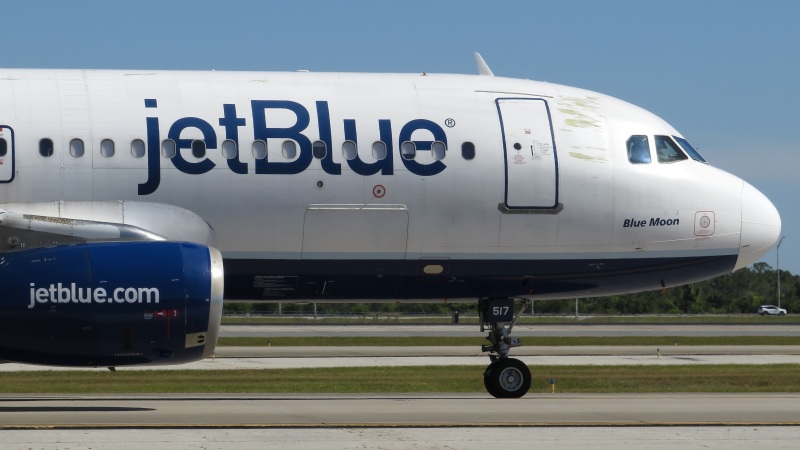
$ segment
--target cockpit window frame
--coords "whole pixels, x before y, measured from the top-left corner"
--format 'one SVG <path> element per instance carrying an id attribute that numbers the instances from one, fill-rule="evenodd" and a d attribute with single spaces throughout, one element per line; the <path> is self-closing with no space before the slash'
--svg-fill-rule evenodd
<path id="1" fill-rule="evenodd" d="M 668 135 L 654 135 L 653 137 L 656 153 L 656 159 L 661 164 L 670 164 L 688 160 L 689 156 L 685 153 L 680 145 Z M 660 144 L 666 144 L 666 147 Z"/>
<path id="2" fill-rule="evenodd" d="M 707 160 L 700 155 L 696 148 L 693 147 L 686 139 L 676 135 L 672 135 L 672 137 L 689 157 L 694 160 L 705 164 L 709 164 Z"/>
<path id="3" fill-rule="evenodd" d="M 644 134 L 639 134 L 635 135 L 631 135 L 626 142 L 626 146 L 628 159 L 631 164 L 649 164 L 652 162 L 652 158 L 649 141 L 649 136 Z"/>

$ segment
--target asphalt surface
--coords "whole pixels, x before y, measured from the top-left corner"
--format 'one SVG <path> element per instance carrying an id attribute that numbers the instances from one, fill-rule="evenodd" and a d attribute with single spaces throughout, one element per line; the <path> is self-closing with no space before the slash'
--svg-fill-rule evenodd
<path id="1" fill-rule="evenodd" d="M 419 428 L 397 427 L 361 428 L 327 426 L 318 428 L 242 428 L 145 429 L 86 429 L 74 430 L 66 429 L 3 430 L 0 449 L 82 449 L 147 450 L 167 448 L 171 450 L 232 450 L 269 448 L 300 450 L 413 449 L 484 450 L 488 448 L 516 449 L 535 448 L 539 450 L 592 450 L 603 449 L 626 450 L 706 450 L 710 449 L 743 450 L 763 449 L 778 450 L 795 450 L 800 439 L 800 426 L 682 426 L 660 427 L 641 426 L 629 427 L 489 427 Z"/>
<path id="2" fill-rule="evenodd" d="M 537 449 L 698 449 L 795 449 L 800 438 L 800 394 L 574 395 L 531 395 L 515 400 L 490 399 L 487 394 L 463 395 L 327 395 L 278 395 L 34 396 L 3 396 L 0 401 L 0 449 L 81 449 L 150 450 L 154 448 L 226 450 L 251 448 L 334 449 L 380 448 L 385 449 L 483 449 L 487 446 L 507 448 L 530 448 L 533 442 Z"/>
<path id="3" fill-rule="evenodd" d="M 0 401 L 0 427 L 7 429 L 37 427 L 142 428 L 157 427 L 315 427 L 338 426 L 364 427 L 413 426 L 578 426 L 771 425 L 800 425 L 800 394 L 639 394 L 611 395 L 539 394 L 512 400 L 493 399 L 487 394 L 405 394 L 384 395 L 364 394 L 286 394 L 144 395 L 4 396 Z"/>
<path id="4" fill-rule="evenodd" d="M 120 367 L 116 370 L 143 370 L 162 371 L 185 370 L 220 370 L 342 367 L 409 366 L 446 366 L 469 365 L 486 366 L 490 360 L 475 346 L 409 347 L 280 347 L 269 347 L 220 347 L 213 358 L 177 366 L 135 367 Z M 604 346 L 528 347 L 524 346 L 512 349 L 512 355 L 529 365 L 535 371 L 535 366 L 580 365 L 698 365 L 721 364 L 800 364 L 800 346 L 668 346 L 661 348 L 653 346 Z M 0 372 L 93 370 L 104 372 L 107 368 L 65 368 L 7 363 L 0 365 Z"/>
<path id="5" fill-rule="evenodd" d="M 485 394 L 463 395 L 215 395 L 0 396 L 0 448 L 48 448 L 137 450 L 154 448 L 191 449 L 291 448 L 295 449 L 428 448 L 484 449 L 488 443 L 508 448 L 528 448 L 533 441 L 539 449 L 675 449 L 750 449 L 754 448 L 795 449 L 800 438 L 800 394 L 530 395 L 518 400 L 496 400 Z M 219 347 L 216 357 L 174 369 L 312 367 L 373 365 L 487 364 L 487 358 L 475 347 Z M 541 347 L 527 345 L 512 351 L 528 364 L 752 364 L 799 363 L 800 346 L 717 346 Z M 515 328 L 516 336 L 800 336 L 800 325 L 523 325 Z M 481 336 L 476 325 L 288 326 L 223 326 L 222 336 Z M 39 370 L 43 367 L 2 364 L 0 371 Z"/>
<path id="6" fill-rule="evenodd" d="M 570 325 L 525 324 L 514 326 L 513 335 L 521 337 L 610 337 L 633 336 L 676 336 L 699 337 L 730 336 L 800 336 L 800 325 L 766 324 L 742 324 L 642 325 L 603 325 L 581 324 Z M 220 337 L 333 337 L 337 336 L 358 337 L 406 337 L 411 336 L 444 337 L 468 337 L 483 336 L 477 324 L 413 325 L 393 325 L 389 324 L 371 325 L 285 325 L 222 325 Z"/>

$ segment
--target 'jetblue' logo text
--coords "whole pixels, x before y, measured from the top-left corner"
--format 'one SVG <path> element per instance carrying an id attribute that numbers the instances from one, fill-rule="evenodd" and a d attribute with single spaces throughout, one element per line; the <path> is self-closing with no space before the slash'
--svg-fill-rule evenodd
<path id="1" fill-rule="evenodd" d="M 240 159 L 242 149 L 239 143 L 239 131 L 250 122 L 254 140 L 282 139 L 295 141 L 299 147 L 298 157 L 292 161 L 269 161 L 269 153 L 264 159 L 255 159 L 255 174 L 297 174 L 307 170 L 313 159 L 311 138 L 318 139 L 326 144 L 328 150 L 321 160 L 322 171 L 332 175 L 341 175 L 341 163 L 333 160 L 332 123 L 327 101 L 316 101 L 315 105 L 318 130 L 307 130 L 311 122 L 309 109 L 299 103 L 286 100 L 251 100 L 249 117 L 240 117 L 235 104 L 223 104 L 218 124 L 225 140 L 234 141 L 238 150 L 236 156 L 227 160 L 228 169 L 237 174 L 248 174 L 248 164 Z M 416 150 L 430 150 L 433 142 L 440 141 L 447 147 L 447 134 L 437 123 L 426 119 L 414 119 L 402 125 L 395 141 L 391 120 L 379 119 L 377 125 L 380 140 L 386 145 L 387 157 L 373 162 L 365 162 L 357 156 L 345 162 L 355 174 L 366 176 L 376 174 L 393 175 L 394 148 L 400 148 L 400 144 L 407 141 L 414 142 Z M 174 157 L 169 159 L 176 169 L 184 173 L 194 175 L 207 173 L 217 165 L 206 157 L 196 161 L 187 161 L 180 151 L 191 149 L 193 140 L 181 137 L 184 130 L 195 129 L 201 133 L 207 149 L 217 149 L 220 143 L 216 127 L 204 119 L 193 117 L 182 117 L 173 122 L 169 128 L 167 138 L 175 142 L 176 151 Z M 147 195 L 156 191 L 160 184 L 161 166 L 161 141 L 159 117 L 146 117 L 147 143 L 148 179 L 138 187 L 138 195 Z M 401 161 L 409 172 L 422 176 L 436 175 L 447 167 L 441 160 L 426 164 L 400 157 Z M 343 119 L 341 125 L 345 140 L 358 144 L 356 119 Z M 287 112 L 295 117 L 290 127 L 271 127 L 270 117 L 280 116 L 285 118 Z M 157 99 L 145 99 L 145 108 L 158 108 Z M 418 132 L 431 140 L 412 140 L 412 135 Z"/>
<path id="2" fill-rule="evenodd" d="M 65 287 L 62 283 L 52 284 L 47 287 L 37 288 L 34 283 L 30 283 L 30 303 L 28 309 L 33 308 L 38 304 L 54 303 L 58 304 L 77 303 L 93 303 L 104 304 L 121 303 L 158 304 L 160 300 L 160 293 L 158 288 L 114 288 L 110 296 L 105 288 L 85 288 L 77 287 L 75 282 Z"/>

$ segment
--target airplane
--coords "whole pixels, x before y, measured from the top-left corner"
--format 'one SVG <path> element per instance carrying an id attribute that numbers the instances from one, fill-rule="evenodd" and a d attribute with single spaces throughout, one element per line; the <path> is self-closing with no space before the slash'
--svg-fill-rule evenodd
<path id="1" fill-rule="evenodd" d="M 667 288 L 708 279 L 745 267 L 762 257 L 776 242 L 782 225 L 774 204 L 750 184 L 709 164 L 677 130 L 651 112 L 604 94 L 555 84 L 496 76 L 477 52 L 478 75 L 357 73 L 0 69 L 0 343 L 1 360 L 35 364 L 102 367 L 178 364 L 210 357 L 218 340 L 223 298 L 268 301 L 477 302 L 490 363 L 483 376 L 487 393 L 500 398 L 522 397 L 531 385 L 531 370 L 508 353 L 522 342 L 511 331 L 522 310 L 533 300 L 604 296 Z"/>

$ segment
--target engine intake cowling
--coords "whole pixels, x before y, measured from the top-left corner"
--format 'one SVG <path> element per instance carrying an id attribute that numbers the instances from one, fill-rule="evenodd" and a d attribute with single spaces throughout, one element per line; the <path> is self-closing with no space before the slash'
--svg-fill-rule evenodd
<path id="1" fill-rule="evenodd" d="M 223 287 L 222 256 L 216 249 L 191 243 L 143 241 L 92 243 L 15 251 L 0 255 L 0 360 L 37 364 L 73 366 L 104 366 L 181 364 L 205 358 L 213 353 L 218 335 L 222 309 Z"/>

